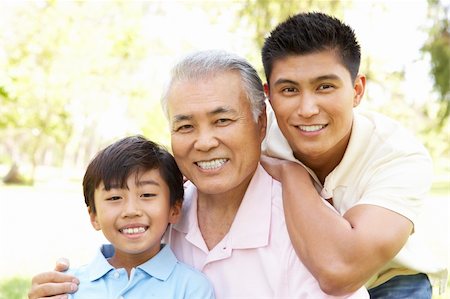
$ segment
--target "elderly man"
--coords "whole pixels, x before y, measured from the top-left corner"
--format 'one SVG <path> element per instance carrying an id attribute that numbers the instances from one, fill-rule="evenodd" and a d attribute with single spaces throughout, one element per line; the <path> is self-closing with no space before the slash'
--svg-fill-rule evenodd
<path id="1" fill-rule="evenodd" d="M 240 57 L 222 51 L 205 51 L 188 56 L 174 67 L 171 80 L 162 100 L 163 107 L 169 118 L 173 153 L 182 172 L 190 181 L 186 185 L 182 220 L 168 231 L 167 239 L 179 259 L 201 270 L 212 281 L 217 298 L 326 298 L 331 297 L 322 291 L 317 281 L 298 258 L 290 241 L 285 222 L 280 185 L 259 164 L 261 142 L 265 138 L 266 120 L 263 87 L 258 75 L 251 65 Z M 69 292 L 71 283 L 52 284 L 52 282 L 71 281 L 72 277 L 55 272 L 36 275 L 29 298 L 34 298 Z M 345 294 L 345 297 L 368 298 L 367 290 L 362 288 L 353 293 Z"/>

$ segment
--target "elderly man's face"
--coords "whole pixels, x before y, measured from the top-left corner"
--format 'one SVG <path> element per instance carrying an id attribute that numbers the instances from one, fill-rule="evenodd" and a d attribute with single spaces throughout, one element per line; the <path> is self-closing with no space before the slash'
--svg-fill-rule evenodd
<path id="1" fill-rule="evenodd" d="M 266 120 L 265 113 L 255 122 L 253 118 L 250 104 L 243 89 L 239 72 L 223 72 L 205 79 L 197 79 L 175 82 L 168 95 L 168 107 L 171 132 L 172 150 L 178 165 L 184 175 L 196 185 L 200 193 L 214 195 L 229 194 L 243 194 L 255 171 L 260 157 L 260 146 L 265 134 Z"/>

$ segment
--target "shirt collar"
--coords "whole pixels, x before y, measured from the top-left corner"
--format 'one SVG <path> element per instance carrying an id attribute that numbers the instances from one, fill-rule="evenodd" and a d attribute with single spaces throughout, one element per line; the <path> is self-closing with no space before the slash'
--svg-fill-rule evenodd
<path id="1" fill-rule="evenodd" d="M 261 247 L 267 245 L 269 240 L 271 216 L 272 192 L 273 179 L 259 164 L 248 187 L 229 232 L 227 234 L 233 248 L 252 248 Z M 175 229 L 188 235 L 185 238 L 192 240 L 200 238 L 202 239 L 197 220 L 197 188 L 191 183 L 187 183 L 185 193 L 185 198 L 183 204 L 183 215 L 179 222 L 172 227 Z"/>
<path id="2" fill-rule="evenodd" d="M 177 263 L 177 259 L 172 251 L 169 246 L 162 244 L 162 249 L 152 258 L 143 264 L 137 267 L 145 272 L 149 275 L 158 279 L 164 281 L 168 278 L 174 269 Z"/>
<path id="3" fill-rule="evenodd" d="M 106 275 L 109 271 L 114 270 L 114 267 L 106 260 L 114 255 L 114 250 L 113 246 L 109 244 L 106 244 L 101 246 L 91 263 L 87 265 L 87 272 L 91 274 L 89 274 L 89 279 L 91 282 L 96 280 Z"/>
<path id="4" fill-rule="evenodd" d="M 158 279 L 165 281 L 170 275 L 178 262 L 175 256 L 169 246 L 162 245 L 162 249 L 151 259 L 137 267 L 149 275 Z M 93 261 L 87 265 L 87 270 L 89 273 L 89 280 L 94 281 L 102 277 L 115 268 L 106 260 L 114 255 L 114 247 L 110 244 L 106 244 L 101 246 L 101 247 Z"/>
<path id="5" fill-rule="evenodd" d="M 324 187 L 329 190 L 332 190 L 338 186 L 347 186 L 352 183 L 354 179 L 352 177 L 353 172 L 348 169 L 354 168 L 357 161 L 361 160 L 365 153 L 367 153 L 367 147 L 370 143 L 370 141 L 373 137 L 374 125 L 365 117 L 354 110 L 353 116 L 352 131 L 346 150 L 342 159 L 340 162 L 327 177 L 325 181 Z"/>
<path id="6" fill-rule="evenodd" d="M 241 249 L 262 247 L 268 245 L 269 241 L 272 207 L 272 196 L 273 178 L 263 169 L 261 165 L 258 165 L 257 169 L 248 187 L 237 213 L 230 229 L 231 244 L 233 248 Z"/>
<path id="7" fill-rule="evenodd" d="M 270 105 L 267 106 L 268 122 L 269 124 L 267 129 L 267 133 L 265 138 L 262 143 L 262 152 L 267 155 L 272 157 L 276 157 L 298 163 L 304 167 L 315 181 L 317 186 L 321 188 L 322 186 L 317 176 L 311 169 L 295 158 L 292 150 L 287 140 L 284 136 L 279 128 L 274 112 Z"/>

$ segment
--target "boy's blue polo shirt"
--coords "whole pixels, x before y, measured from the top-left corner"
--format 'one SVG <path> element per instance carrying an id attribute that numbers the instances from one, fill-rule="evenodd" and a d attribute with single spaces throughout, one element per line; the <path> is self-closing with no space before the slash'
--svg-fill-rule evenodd
<path id="1" fill-rule="evenodd" d="M 114 247 L 108 244 L 101 247 L 97 255 L 91 263 L 76 269 L 70 269 L 66 272 L 73 275 L 80 280 L 79 288 L 77 292 L 69 296 L 69 298 L 78 299 L 101 299 L 105 298 L 118 299 L 166 298 L 214 298 L 214 294 L 212 286 L 205 276 L 200 272 L 189 266 L 178 261 L 169 246 L 164 246 L 157 255 L 143 264 L 137 267 L 132 269 L 129 280 L 125 268 L 116 269 L 108 263 L 107 258 L 111 257 L 114 253 Z"/>

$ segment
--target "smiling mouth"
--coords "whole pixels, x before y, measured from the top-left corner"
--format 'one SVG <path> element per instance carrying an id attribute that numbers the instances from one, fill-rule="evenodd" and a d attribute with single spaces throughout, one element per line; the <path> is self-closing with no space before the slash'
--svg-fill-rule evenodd
<path id="1" fill-rule="evenodd" d="M 308 132 L 315 132 L 320 130 L 326 127 L 326 125 L 301 125 L 297 126 L 301 131 Z"/>
<path id="2" fill-rule="evenodd" d="M 148 229 L 148 226 L 144 227 L 140 227 L 128 228 L 119 229 L 120 232 L 127 235 L 131 235 L 143 233 Z"/>
<path id="3" fill-rule="evenodd" d="M 228 159 L 223 158 L 219 159 L 216 159 L 208 161 L 199 161 L 194 163 L 200 168 L 206 170 L 210 170 L 219 168 L 223 165 L 228 161 Z"/>

